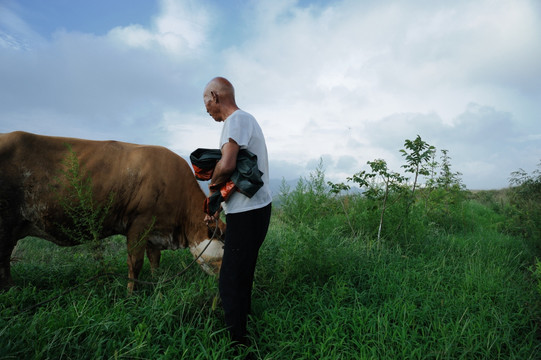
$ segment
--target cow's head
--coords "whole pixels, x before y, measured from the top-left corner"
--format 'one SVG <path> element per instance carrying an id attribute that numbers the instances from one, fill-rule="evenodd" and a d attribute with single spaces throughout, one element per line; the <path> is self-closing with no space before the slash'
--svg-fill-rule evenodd
<path id="1" fill-rule="evenodd" d="M 210 275 L 219 275 L 221 267 L 223 255 L 223 251 L 225 232 L 226 225 L 220 220 L 218 220 L 218 224 L 214 223 L 208 225 L 208 238 L 190 247 L 190 251 L 197 260 L 198 263 L 204 271 Z"/>

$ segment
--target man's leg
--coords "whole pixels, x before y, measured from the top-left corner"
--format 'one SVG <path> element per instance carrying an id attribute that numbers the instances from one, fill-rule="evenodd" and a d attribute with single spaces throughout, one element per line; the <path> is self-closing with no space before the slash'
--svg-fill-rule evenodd
<path id="1" fill-rule="evenodd" d="M 246 212 L 226 215 L 227 226 L 224 253 L 219 281 L 219 288 L 225 315 L 225 319 L 233 340 L 242 343 L 246 343 L 246 330 L 247 316 L 250 309 L 253 277 L 259 249 L 265 237 L 269 225 L 271 205 L 260 209 Z"/>

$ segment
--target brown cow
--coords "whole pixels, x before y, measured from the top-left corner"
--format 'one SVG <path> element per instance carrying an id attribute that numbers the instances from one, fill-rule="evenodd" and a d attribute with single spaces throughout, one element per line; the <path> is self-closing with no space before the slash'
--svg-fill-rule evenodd
<path id="1" fill-rule="evenodd" d="M 215 230 L 204 223 L 203 205 L 205 196 L 186 161 L 166 148 L 131 144 L 114 141 L 95 141 L 71 138 L 51 137 L 21 132 L 0 134 L 0 288 L 11 286 L 10 256 L 18 240 L 27 236 L 41 237 L 62 246 L 78 245 L 60 227 L 73 225 L 60 200 L 69 198 L 69 188 L 62 179 L 69 169 L 69 157 L 76 158 L 84 177 L 91 178 L 92 198 L 96 205 L 105 208 L 108 203 L 110 208 L 103 222 L 101 238 L 120 233 L 127 237 L 129 278 L 137 279 L 143 264 L 145 248 L 153 270 L 159 265 L 160 250 L 167 249 L 189 248 L 196 257 L 210 240 L 211 244 L 198 261 L 207 273 L 218 273 L 223 253 L 221 241 L 210 239 Z M 220 222 L 218 233 L 222 234 L 226 225 Z M 129 281 L 128 290 L 133 291 L 134 283 Z"/>

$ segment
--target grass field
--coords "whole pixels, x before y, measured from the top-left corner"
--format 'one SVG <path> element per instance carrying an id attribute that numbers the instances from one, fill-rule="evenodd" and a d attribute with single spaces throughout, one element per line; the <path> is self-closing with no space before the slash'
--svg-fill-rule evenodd
<path id="1" fill-rule="evenodd" d="M 386 241 L 378 243 L 365 236 L 347 234 L 347 225 L 330 215 L 293 223 L 279 210 L 273 217 L 270 230 L 261 252 L 255 282 L 252 316 L 249 323 L 253 344 L 245 351 L 263 359 L 541 359 L 541 344 L 539 326 L 541 300 L 531 271 L 535 254 L 525 240 L 501 234 L 494 225 L 499 219 L 491 210 L 474 202 L 468 202 L 465 211 L 482 220 L 474 230 L 450 232 L 434 229 L 421 238 L 404 245 Z M 99 267 L 85 247 L 61 248 L 40 239 L 28 238 L 20 241 L 13 256 L 12 273 L 17 286 L 0 295 L 0 357 L 4 359 L 118 359 L 231 359 L 243 357 L 230 349 L 219 300 L 216 280 L 195 267 L 169 282 L 165 282 L 192 261 L 188 251 L 164 251 L 160 274 L 152 278 L 146 262 L 141 279 L 159 282 L 157 286 L 145 286 L 132 296 L 127 296 L 125 276 L 127 272 L 125 245 L 122 236 L 108 239 L 104 265 Z M 84 284 L 40 307 L 24 310 L 94 276 L 101 272 L 117 272 L 119 277 L 104 277 Z"/>
<path id="2" fill-rule="evenodd" d="M 107 239 L 103 255 L 92 244 L 64 249 L 38 238 L 21 239 L 12 256 L 12 273 L 16 286 L 0 294 L 0 359 L 243 359 L 247 355 L 262 359 L 541 359 L 541 169 L 527 175 L 523 170 L 512 173 L 511 187 L 502 191 L 468 192 L 461 183 L 460 173 L 452 171 L 446 149 L 437 164 L 435 150 L 418 137 L 415 141 L 405 141 L 405 170 L 415 177 L 414 185 L 390 169 L 383 159 L 368 162 L 372 170 L 362 171 L 347 179 L 359 185 L 361 192 L 347 192 L 349 185 L 326 182 L 322 165 L 307 179 L 301 179 L 293 191 L 285 186 L 275 204 L 268 236 L 262 247 L 255 276 L 251 318 L 248 325 L 252 344 L 240 352 L 231 349 L 218 294 L 217 280 L 194 267 L 176 277 L 193 259 L 188 251 L 163 251 L 161 269 L 152 277 L 147 262 L 139 279 L 156 283 L 144 286 L 128 297 L 125 238 L 118 236 Z M 92 226 L 94 238 L 99 239 L 100 224 L 92 221 L 100 210 L 92 207 L 74 222 Z M 92 192 L 88 190 L 78 203 L 91 205 Z M 417 175 L 424 175 L 426 184 L 417 184 Z"/>

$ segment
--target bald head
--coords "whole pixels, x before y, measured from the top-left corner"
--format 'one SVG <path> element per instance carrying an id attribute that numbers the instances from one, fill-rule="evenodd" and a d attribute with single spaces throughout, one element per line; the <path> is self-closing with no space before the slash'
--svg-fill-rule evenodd
<path id="1" fill-rule="evenodd" d="M 232 84 L 226 78 L 220 77 L 214 77 L 207 85 L 205 91 L 213 91 L 218 93 L 223 96 L 229 96 L 233 98 L 234 100 L 234 88 Z"/>
<path id="2" fill-rule="evenodd" d="M 215 77 L 206 86 L 203 96 L 205 105 L 208 113 L 217 121 L 223 121 L 235 111 L 239 109 L 236 104 L 234 88 L 232 84 L 226 79 L 222 77 Z"/>

